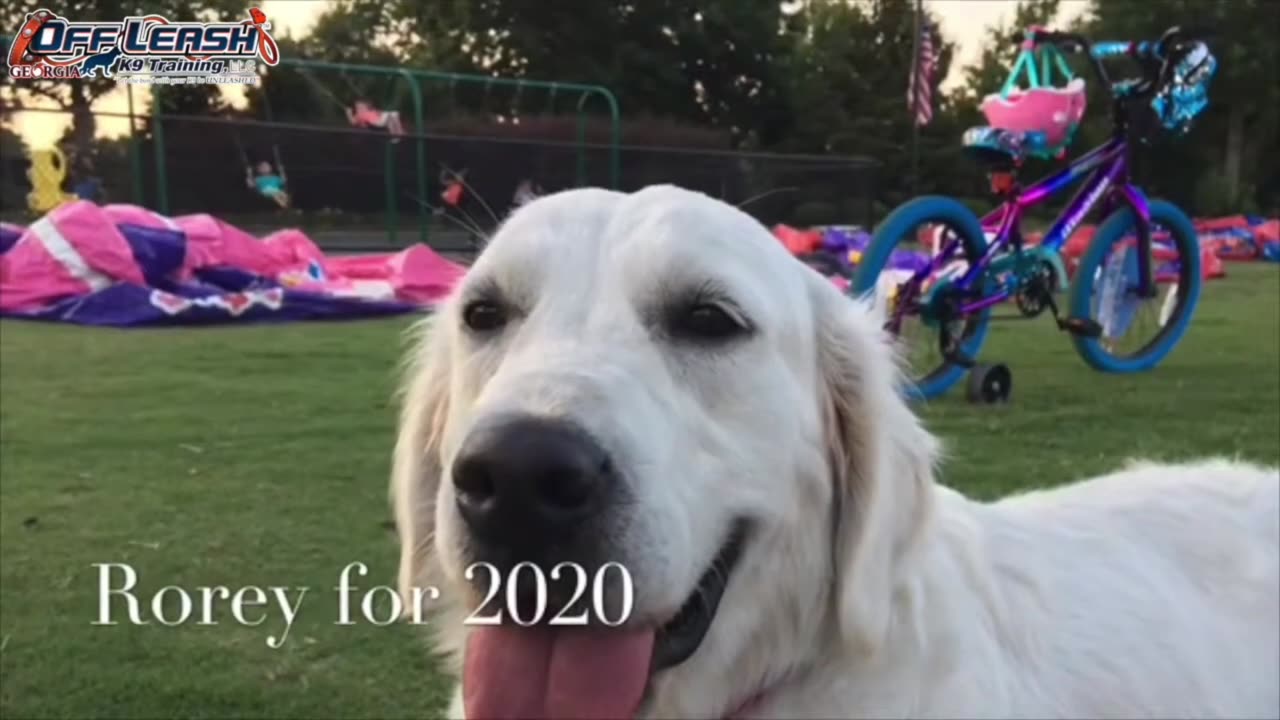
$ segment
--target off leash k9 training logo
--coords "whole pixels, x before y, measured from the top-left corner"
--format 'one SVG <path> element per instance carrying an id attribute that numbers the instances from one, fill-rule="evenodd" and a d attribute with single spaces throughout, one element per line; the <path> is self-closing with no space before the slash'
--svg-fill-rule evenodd
<path id="1" fill-rule="evenodd" d="M 249 8 L 249 19 L 238 22 L 172 22 L 161 15 L 129 16 L 118 22 L 75 22 L 44 9 L 28 14 L 15 36 L 8 55 L 9 75 L 17 80 L 112 78 L 135 83 L 191 84 L 257 84 L 257 61 L 273 66 L 279 62 L 279 50 L 266 16 L 258 7 Z"/>

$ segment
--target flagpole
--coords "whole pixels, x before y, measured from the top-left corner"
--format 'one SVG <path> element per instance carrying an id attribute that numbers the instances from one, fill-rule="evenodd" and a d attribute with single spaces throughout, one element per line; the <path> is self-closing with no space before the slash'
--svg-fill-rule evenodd
<path id="1" fill-rule="evenodd" d="M 913 90 L 910 102 L 912 135 L 911 142 L 911 177 L 910 186 L 912 195 L 916 195 L 918 191 L 919 139 L 918 105 L 919 101 L 919 88 L 913 84 Z M 919 49 L 921 37 L 921 22 L 923 10 L 923 0 L 916 0 L 912 53 L 912 82 L 916 83 L 919 78 Z"/>

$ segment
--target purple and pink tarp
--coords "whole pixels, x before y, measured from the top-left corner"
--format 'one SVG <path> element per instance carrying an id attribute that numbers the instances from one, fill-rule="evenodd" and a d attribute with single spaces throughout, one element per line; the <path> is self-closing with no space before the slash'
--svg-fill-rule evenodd
<path id="1" fill-rule="evenodd" d="M 871 244 L 872 236 L 863 229 L 852 226 L 833 226 L 811 229 L 801 229 L 779 223 L 772 228 L 773 235 L 794 255 L 801 258 L 819 253 L 828 256 L 840 270 L 839 274 L 827 276 L 842 292 L 849 287 L 849 280 L 866 249 Z M 884 269 L 894 277 L 902 276 L 907 277 L 928 265 L 929 254 L 898 248 L 892 250 Z"/>
<path id="2" fill-rule="evenodd" d="M 445 296 L 466 271 L 420 243 L 396 253 L 327 257 L 303 232 L 293 229 L 280 230 L 260 239 L 205 213 L 169 218 L 135 205 L 99 205 L 86 201 L 63 204 L 28 227 L 0 225 L 0 317 L 114 327 L 220 324 L 234 322 L 280 322 L 384 316 L 428 310 Z"/>
<path id="3" fill-rule="evenodd" d="M 1280 261 L 1280 219 L 1237 215 L 1217 218 L 1202 218 L 1193 220 L 1201 249 L 1202 267 L 1206 279 L 1224 277 L 1227 271 L 1223 261 L 1233 262 L 1263 260 Z M 1097 226 L 1086 224 L 1077 229 L 1064 246 L 1063 254 L 1070 266 L 1083 255 L 1093 237 Z M 1167 238 L 1167 232 L 1159 231 L 1153 236 L 1157 243 Z M 1032 243 L 1039 241 L 1038 234 L 1027 238 Z"/>

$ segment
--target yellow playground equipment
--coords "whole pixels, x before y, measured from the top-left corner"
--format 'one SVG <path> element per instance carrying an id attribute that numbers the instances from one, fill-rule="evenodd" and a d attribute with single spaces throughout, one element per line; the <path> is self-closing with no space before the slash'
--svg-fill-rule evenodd
<path id="1" fill-rule="evenodd" d="M 26 173 L 33 189 L 27 196 L 29 209 L 37 213 L 45 213 L 70 200 L 77 199 L 76 195 L 62 191 L 62 185 L 67 173 L 67 164 L 65 156 L 57 147 L 46 149 L 28 151 L 30 167 Z"/>

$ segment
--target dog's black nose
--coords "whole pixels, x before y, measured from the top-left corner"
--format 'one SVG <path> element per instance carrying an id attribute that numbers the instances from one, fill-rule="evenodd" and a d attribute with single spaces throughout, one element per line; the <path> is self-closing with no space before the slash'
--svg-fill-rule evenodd
<path id="1" fill-rule="evenodd" d="M 454 462 L 453 477 L 460 514 L 478 541 L 511 550 L 537 553 L 551 543 L 568 539 L 605 504 L 617 481 L 608 453 L 584 430 L 566 421 L 528 416 L 514 416 L 479 426 L 468 435 Z"/>

